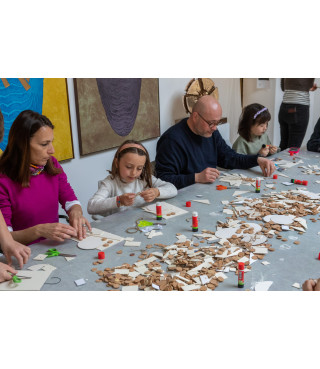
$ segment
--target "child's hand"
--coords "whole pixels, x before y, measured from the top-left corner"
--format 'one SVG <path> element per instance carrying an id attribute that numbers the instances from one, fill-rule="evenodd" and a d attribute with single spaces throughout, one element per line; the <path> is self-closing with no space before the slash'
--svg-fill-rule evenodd
<path id="1" fill-rule="evenodd" d="M 11 274 L 8 273 L 16 274 L 17 272 L 17 270 L 16 270 L 12 267 L 3 263 L 0 263 L 0 282 L 6 281 L 7 280 L 11 280 L 12 278 Z"/>
<path id="2" fill-rule="evenodd" d="M 147 202 L 151 202 L 157 197 L 160 195 L 159 189 L 157 188 L 150 188 L 140 193 L 140 196 Z"/>
<path id="3" fill-rule="evenodd" d="M 305 291 L 319 291 L 320 289 L 320 279 L 316 280 L 310 279 L 308 280 L 307 280 L 303 283 L 302 288 Z"/>
<path id="4" fill-rule="evenodd" d="M 269 151 L 272 156 L 274 154 L 277 153 L 278 149 L 276 146 L 270 145 L 269 147 Z"/>
<path id="5" fill-rule="evenodd" d="M 265 147 L 263 149 L 263 147 L 259 150 L 259 154 L 264 157 L 266 157 L 269 153 L 269 146 L 267 146 Z"/>
<path id="6" fill-rule="evenodd" d="M 133 193 L 127 193 L 120 196 L 119 195 L 120 200 L 120 204 L 124 206 L 132 206 L 134 202 L 135 196 L 135 194 Z"/>

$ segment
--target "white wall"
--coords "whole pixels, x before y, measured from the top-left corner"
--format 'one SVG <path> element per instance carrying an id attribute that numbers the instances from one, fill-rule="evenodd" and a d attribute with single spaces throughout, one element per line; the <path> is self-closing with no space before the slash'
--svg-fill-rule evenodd
<path id="1" fill-rule="evenodd" d="M 97 189 L 97 185 L 98 181 L 106 177 L 110 168 L 116 149 L 111 149 L 103 152 L 81 157 L 79 151 L 78 134 L 74 92 L 73 79 L 68 79 L 68 84 L 70 112 L 74 151 L 74 159 L 61 164 L 66 173 L 69 181 L 82 205 L 85 216 L 91 219 L 86 210 L 88 200 L 94 193 Z M 164 132 L 173 124 L 175 120 L 187 116 L 184 109 L 182 98 L 186 87 L 191 78 L 159 78 L 159 85 L 160 123 L 160 134 Z M 224 116 L 230 117 L 237 111 L 235 115 L 239 116 L 240 106 L 240 98 L 235 98 L 232 96 L 238 83 L 238 79 L 216 79 L 212 78 L 219 89 L 220 98 L 219 99 L 222 106 Z M 150 155 L 151 160 L 155 159 L 157 138 L 152 140 L 143 141 Z M 223 135 L 228 141 L 229 137 L 229 132 L 224 132 Z M 236 91 L 240 97 L 239 89 L 237 86 Z M 237 108 L 234 110 L 234 102 L 236 102 Z M 59 211 L 62 215 L 63 210 Z"/>

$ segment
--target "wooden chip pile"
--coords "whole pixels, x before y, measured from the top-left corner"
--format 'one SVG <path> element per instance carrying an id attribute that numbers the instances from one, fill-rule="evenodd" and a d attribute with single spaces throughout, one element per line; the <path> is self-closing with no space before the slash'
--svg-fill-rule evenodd
<path id="1" fill-rule="evenodd" d="M 245 199 L 245 206 L 250 208 L 250 211 L 238 211 L 225 222 L 218 222 L 217 227 L 222 228 L 236 227 L 235 235 L 227 239 L 216 239 L 214 231 L 206 230 L 201 231 L 207 236 L 200 241 L 187 240 L 183 242 L 177 242 L 171 245 L 156 244 L 148 245 L 148 249 L 156 247 L 162 251 L 147 252 L 143 251 L 134 264 L 125 263 L 115 268 L 107 268 L 100 270 L 93 267 L 92 271 L 97 273 L 99 277 L 96 282 L 105 284 L 115 290 L 123 286 L 138 286 L 139 290 L 182 291 L 200 291 L 213 290 L 227 277 L 224 273 L 231 272 L 238 274 L 237 267 L 239 261 L 243 261 L 247 272 L 251 270 L 250 262 L 258 259 L 262 260 L 267 253 L 275 250 L 270 243 L 264 242 L 253 246 L 258 237 L 265 236 L 269 240 L 274 237 L 286 243 L 287 238 L 281 234 L 282 226 L 271 221 L 260 224 L 262 231 L 254 233 L 254 229 L 247 223 L 239 218 L 243 217 L 252 220 L 252 214 L 256 214 L 254 220 L 260 221 L 267 215 L 294 215 L 296 218 L 289 228 L 302 234 L 305 232 L 306 226 L 302 217 L 318 215 L 320 210 L 320 201 L 311 199 L 295 190 L 273 193 L 252 199 Z M 238 200 L 231 201 L 228 206 L 234 207 Z M 244 236 L 251 236 L 249 243 L 243 240 Z M 104 261 L 93 262 L 94 266 Z M 310 220 L 317 221 L 314 217 Z M 299 245 L 299 241 L 293 243 Z"/>

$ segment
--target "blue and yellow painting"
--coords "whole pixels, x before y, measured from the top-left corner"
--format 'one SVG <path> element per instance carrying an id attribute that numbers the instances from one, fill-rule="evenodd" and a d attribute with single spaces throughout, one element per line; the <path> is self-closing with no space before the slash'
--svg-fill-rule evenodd
<path id="1" fill-rule="evenodd" d="M 54 132 L 54 140 L 55 156 L 59 161 L 73 158 L 73 149 L 67 88 L 66 79 L 62 78 L 0 78 L 0 108 L 4 117 L 4 124 L 5 128 L 3 141 L 0 144 L 1 152 L 7 147 L 9 133 L 12 123 L 21 111 L 29 109 L 45 115 L 49 118 L 55 127 Z"/>

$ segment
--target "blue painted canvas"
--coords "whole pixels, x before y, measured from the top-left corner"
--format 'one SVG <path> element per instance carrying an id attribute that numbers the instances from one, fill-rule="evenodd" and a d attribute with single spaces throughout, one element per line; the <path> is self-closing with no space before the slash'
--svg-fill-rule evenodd
<path id="1" fill-rule="evenodd" d="M 3 141 L 0 144 L 0 148 L 3 152 L 7 146 L 9 133 L 12 123 L 21 111 L 29 109 L 42 114 L 43 94 L 43 78 L 30 78 L 28 82 L 30 87 L 27 91 L 18 78 L 6 78 L 10 86 L 6 87 L 0 79 L 0 108 L 4 117 L 5 129 Z"/>

